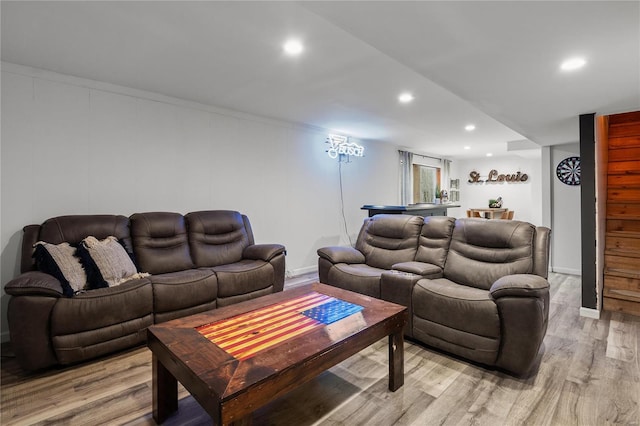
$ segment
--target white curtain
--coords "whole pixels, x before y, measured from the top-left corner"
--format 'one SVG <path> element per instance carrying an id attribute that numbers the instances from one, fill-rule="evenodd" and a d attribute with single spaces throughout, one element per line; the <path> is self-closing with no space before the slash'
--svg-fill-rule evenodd
<path id="1" fill-rule="evenodd" d="M 407 205 L 412 203 L 412 175 L 413 153 L 406 151 L 399 150 L 400 172 L 400 177 L 399 181 L 400 187 L 400 205 Z"/>
<path id="2" fill-rule="evenodd" d="M 441 180 L 440 185 L 441 189 L 446 190 L 448 193 L 450 190 L 450 170 L 451 160 L 441 159 Z"/>

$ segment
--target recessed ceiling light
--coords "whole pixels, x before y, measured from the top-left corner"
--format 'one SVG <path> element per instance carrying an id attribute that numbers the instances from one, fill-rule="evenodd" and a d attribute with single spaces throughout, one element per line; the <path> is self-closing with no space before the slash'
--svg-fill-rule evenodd
<path id="1" fill-rule="evenodd" d="M 298 55 L 304 50 L 304 46 L 303 45 L 299 40 L 295 39 L 289 39 L 283 44 L 283 48 L 285 52 L 286 53 L 293 56 Z"/>
<path id="2" fill-rule="evenodd" d="M 471 131 L 475 130 L 476 126 L 473 124 L 469 124 L 465 126 L 465 130 L 470 132 Z"/>
<path id="3" fill-rule="evenodd" d="M 399 102 L 404 103 L 408 103 L 414 100 L 414 96 L 411 93 L 407 92 L 403 92 L 405 93 L 401 93 L 398 97 Z"/>
<path id="4" fill-rule="evenodd" d="M 494 155 L 491 153 L 487 153 L 486 155 L 487 157 L 491 157 Z"/>
<path id="5" fill-rule="evenodd" d="M 570 71 L 578 69 L 582 67 L 586 64 L 586 60 L 582 58 L 578 57 L 574 57 L 576 58 L 571 58 L 562 62 L 561 67 L 560 65 L 561 70 L 566 71 Z"/>
<path id="6" fill-rule="evenodd" d="M 464 146 L 464 150 L 469 150 L 472 148 L 469 146 Z"/>

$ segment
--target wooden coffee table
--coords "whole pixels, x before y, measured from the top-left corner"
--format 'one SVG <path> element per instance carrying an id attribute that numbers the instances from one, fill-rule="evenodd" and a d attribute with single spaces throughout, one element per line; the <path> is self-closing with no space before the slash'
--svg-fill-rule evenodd
<path id="1" fill-rule="evenodd" d="M 389 335 L 389 389 L 394 392 L 404 384 L 404 372 L 403 327 L 406 321 L 407 311 L 405 307 L 323 284 L 317 283 L 148 327 L 148 346 L 153 355 L 153 419 L 160 424 L 178 409 L 177 384 L 178 380 L 210 415 L 215 424 L 250 423 L 253 411 L 297 387 L 384 337 Z M 326 315 L 355 312 L 327 325 Z"/>

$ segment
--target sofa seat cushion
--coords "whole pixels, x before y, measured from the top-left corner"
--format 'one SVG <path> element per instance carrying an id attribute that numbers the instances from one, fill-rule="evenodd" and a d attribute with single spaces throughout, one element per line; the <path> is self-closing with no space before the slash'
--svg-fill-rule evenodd
<path id="1" fill-rule="evenodd" d="M 150 278 L 153 284 L 153 296 L 155 313 L 158 314 L 175 311 L 194 306 L 208 304 L 216 300 L 218 293 L 218 288 L 217 279 L 212 270 L 189 269 L 184 271 L 153 275 Z"/>
<path id="2" fill-rule="evenodd" d="M 115 325 L 136 319 L 144 318 L 153 314 L 153 307 L 152 286 L 148 278 L 131 280 L 119 286 L 93 290 L 81 293 L 72 298 L 58 298 L 51 314 L 51 337 L 73 334 Z"/>
<path id="3" fill-rule="evenodd" d="M 219 308 L 250 300 L 264 296 L 274 293 L 274 286 L 269 286 L 269 287 L 249 293 L 240 294 L 233 296 L 225 297 L 221 297 L 217 299 L 216 303 L 218 308 Z"/>
<path id="4" fill-rule="evenodd" d="M 234 296 L 253 292 L 271 287 L 274 283 L 275 279 L 274 268 L 270 263 L 259 260 L 253 260 L 245 259 L 238 262 L 218 266 L 211 268 L 216 274 L 218 281 L 218 297 L 222 298 Z"/>
<path id="5" fill-rule="evenodd" d="M 441 278 L 432 280 L 424 279 L 419 281 L 416 285 L 412 296 L 414 336 L 428 344 L 486 364 L 494 364 L 498 353 L 501 333 L 499 316 L 497 306 L 490 295 L 489 291 L 457 284 L 447 279 Z"/>
<path id="6" fill-rule="evenodd" d="M 347 264 L 341 263 L 333 266 L 330 270 L 328 276 L 328 284 L 348 290 L 378 298 L 380 298 L 380 286 L 381 276 L 386 270 L 363 264 Z"/>

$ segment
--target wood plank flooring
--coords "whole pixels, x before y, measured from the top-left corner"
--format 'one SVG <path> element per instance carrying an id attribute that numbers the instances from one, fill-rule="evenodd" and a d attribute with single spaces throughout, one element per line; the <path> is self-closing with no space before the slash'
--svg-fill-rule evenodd
<path id="1" fill-rule="evenodd" d="M 542 351 L 537 375 L 527 379 L 518 379 L 423 347 L 413 342 L 405 342 L 405 385 L 395 393 L 389 392 L 387 386 L 388 365 L 386 340 L 381 341 L 322 374 L 317 378 L 254 413 L 254 425 L 590 425 L 640 425 L 640 368 L 638 354 L 640 339 L 640 318 L 626 314 L 605 312 L 600 320 L 579 317 L 581 277 L 551 273 L 552 294 L 549 326 Z M 151 354 L 145 347 L 128 351 L 72 367 L 56 369 L 33 375 L 24 374 L 12 358 L 3 356 L 1 368 L 1 425 L 154 425 L 151 415 Z M 179 412 L 167 421 L 167 425 L 211 425 L 211 419 L 191 396 L 179 386 Z M 315 275 L 286 280 L 286 288 L 314 281 Z"/>

